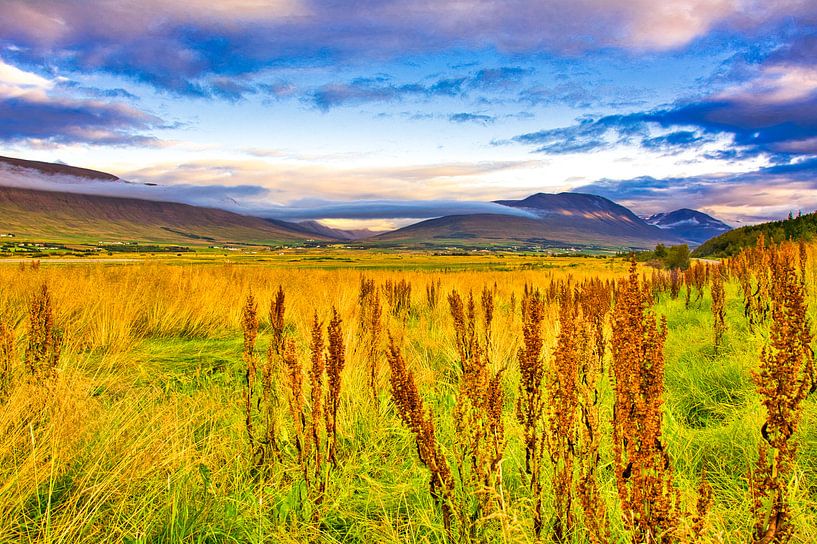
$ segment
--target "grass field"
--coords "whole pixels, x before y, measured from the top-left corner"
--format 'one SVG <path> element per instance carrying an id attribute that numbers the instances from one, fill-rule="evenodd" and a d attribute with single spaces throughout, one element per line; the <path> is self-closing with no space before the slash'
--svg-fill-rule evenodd
<path id="1" fill-rule="evenodd" d="M 305 250 L 266 255 L 155 257 L 128 263 L 42 263 L 39 267 L 0 262 L 0 320 L 14 328 L 18 354 L 25 351 L 29 302 L 44 283 L 48 286 L 64 341 L 56 378 L 44 382 L 27 380 L 21 354 L 13 370 L 14 382 L 0 410 L 0 542 L 446 542 L 442 513 L 429 492 L 429 472 L 418 458 L 414 435 L 402 422 L 392 400 L 383 334 L 376 361 L 376 396 L 369 385 L 368 338 L 360 323 L 359 291 L 362 275 L 382 286 L 387 280 L 411 282 L 411 310 L 393 314 L 383 298 L 383 326 L 396 338 L 434 423 L 443 454 L 454 466 L 458 455 L 456 409 L 460 392 L 454 326 L 446 298 L 450 291 L 482 293 L 484 286 L 496 293 L 489 353 L 493 370 L 502 368 L 503 420 L 507 442 L 500 466 L 499 507 L 477 520 L 472 541 L 533 542 L 532 499 L 527 483 L 522 429 L 515 415 L 520 377 L 516 354 L 522 344 L 520 305 L 525 284 L 547 290 L 552 281 L 625 278 L 628 264 L 622 259 L 483 254 L 465 256 Z M 768 325 L 748 329 L 738 284 L 733 279 L 726 284 L 726 334 L 720 351 L 713 348 L 710 291 L 685 309 L 683 293 L 677 300 L 661 293 L 654 310 L 667 318 L 664 435 L 683 512 L 694 512 L 698 484 L 704 465 L 714 498 L 701 542 L 749 542 L 753 527 L 747 472 L 757 459 L 764 413 L 751 376 L 768 337 Z M 248 445 L 244 403 L 247 365 L 242 358 L 242 308 L 250 292 L 257 299 L 260 319 L 259 352 L 265 352 L 272 337 L 267 311 L 280 284 L 286 294 L 285 330 L 305 368 L 309 366 L 313 311 L 327 324 L 334 305 L 340 314 L 346 356 L 337 422 L 337 466 L 321 468 L 327 484 L 319 499 L 305 484 L 297 449 L 297 429 L 289 416 L 285 392 L 274 402 L 281 456 L 260 472 Z M 817 404 L 813 396 L 805 400 L 795 469 L 788 485 L 796 543 L 817 543 Z M 611 542 L 629 542 L 616 490 L 611 440 L 613 392 L 607 372 L 600 379 L 601 444 L 598 477 L 611 528 Z M 558 328 L 558 307 L 550 303 L 544 320 L 545 362 L 551 366 Z M 814 259 L 807 272 L 810 322 L 817 307 Z M 546 542 L 555 501 L 548 483 L 543 494 Z M 427 303 L 426 286 L 439 280 L 441 300 L 434 308 Z M 570 542 L 586 542 L 588 536 L 579 522 Z M 547 483 L 553 470 L 547 461 L 542 469 Z M 692 524 L 691 515 L 679 521 L 682 529 Z"/>

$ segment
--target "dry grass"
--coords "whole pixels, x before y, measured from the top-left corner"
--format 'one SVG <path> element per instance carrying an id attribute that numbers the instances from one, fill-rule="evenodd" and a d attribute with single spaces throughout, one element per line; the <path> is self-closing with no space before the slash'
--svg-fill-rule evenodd
<path id="1" fill-rule="evenodd" d="M 766 419 L 761 429 L 762 439 L 758 462 L 750 477 L 754 513 L 756 519 L 754 540 L 762 544 L 790 542 L 794 533 L 788 485 L 795 469 L 797 444 L 793 438 L 798 429 L 802 415 L 802 405 L 808 394 L 811 383 L 808 367 L 812 363 L 814 355 L 811 349 L 812 332 L 807 313 L 803 275 L 794 246 L 786 245 L 768 250 L 771 271 L 770 276 L 771 310 L 770 345 L 764 347 L 760 355 L 760 366 L 754 377 L 758 392 L 766 411 Z"/>
<path id="2" fill-rule="evenodd" d="M 615 394 L 613 430 L 613 446 L 615 457 L 616 482 L 626 525 L 633 543 L 674 542 L 679 517 L 677 491 L 674 487 L 670 457 L 663 437 L 664 343 L 667 333 L 666 320 L 660 320 L 649 311 L 652 295 L 639 281 L 635 260 L 633 260 L 628 278 L 618 291 L 612 317 L 612 370 Z"/>
<path id="3" fill-rule="evenodd" d="M 0 321 L 13 377 L 0 413 L 0 542 L 408 542 L 479 541 L 526 542 L 551 539 L 557 512 L 566 512 L 550 486 L 568 458 L 559 453 L 554 464 L 546 442 L 559 415 L 547 398 L 571 398 L 575 419 L 559 429 L 572 429 L 572 447 L 561 435 L 551 440 L 559 452 L 573 451 L 571 524 L 563 523 L 566 542 L 619 542 L 631 539 L 632 518 L 617 491 L 612 415 L 617 393 L 604 369 L 615 364 L 617 349 L 610 348 L 612 280 L 618 280 L 618 300 L 626 300 L 626 268 L 620 261 L 541 259 L 540 268 L 507 265 L 508 270 L 442 270 L 450 265 L 368 270 L 372 294 L 362 305 L 360 271 L 274 268 L 262 264 L 177 266 L 165 264 L 0 267 Z M 675 533 L 705 543 L 749 541 L 755 530 L 744 468 L 755 463 L 767 410 L 754 390 L 751 372 L 775 322 L 773 303 L 766 320 L 755 319 L 749 332 L 739 291 L 742 279 L 724 280 L 724 313 L 729 332 L 714 355 L 709 291 L 684 311 L 684 301 L 661 296 L 655 310 L 670 322 L 665 340 L 659 321 L 640 320 L 651 331 L 640 344 L 656 365 L 662 341 L 665 382 L 647 385 L 651 407 L 644 428 L 626 432 L 657 435 L 669 459 L 673 487 L 655 471 L 659 489 L 678 489 L 680 502 L 670 492 L 671 506 L 691 513 Z M 817 540 L 814 481 L 817 476 L 817 411 L 812 398 L 803 398 L 793 443 L 798 444 L 785 484 L 792 543 Z M 56 368 L 46 385 L 26 379 L 25 353 L 30 338 L 49 338 L 30 325 L 32 301 L 47 284 L 51 313 L 35 311 L 36 319 L 62 334 L 59 358 L 44 355 L 45 368 Z M 569 359 L 576 390 L 571 393 L 553 380 L 559 361 L 559 299 L 569 277 L 580 294 L 568 313 L 576 317 Z M 672 276 L 654 278 L 649 293 L 629 315 L 654 304 L 652 285 L 672 291 Z M 804 301 L 812 318 L 814 268 L 809 261 Z M 268 446 L 273 426 L 277 451 L 258 468 L 258 448 Z M 442 295 L 455 289 L 461 296 L 453 319 Z M 386 330 L 396 338 L 388 351 L 382 348 Z M 625 484 L 632 498 L 637 469 Z M 379 335 L 371 335 L 380 303 Z M 703 464 L 711 494 L 700 484 Z M 750 271 L 753 301 L 759 279 Z M 246 428 L 248 390 L 251 431 Z M 648 480 L 638 489 L 656 489 Z"/>

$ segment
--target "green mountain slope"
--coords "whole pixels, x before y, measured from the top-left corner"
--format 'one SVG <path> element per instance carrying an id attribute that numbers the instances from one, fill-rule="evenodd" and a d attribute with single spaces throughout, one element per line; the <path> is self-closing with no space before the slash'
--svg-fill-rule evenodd
<path id="1" fill-rule="evenodd" d="M 166 244 L 207 245 L 218 243 L 236 242 L 256 244 L 270 244 L 327 238 L 288 223 L 249 217 L 225 211 L 174 203 L 44 191 L 5 187 L 0 187 L 0 234 L 12 233 L 19 240 L 85 243 L 132 241 Z"/>
<path id="2" fill-rule="evenodd" d="M 770 242 L 778 242 L 790 239 L 798 239 L 803 238 L 807 240 L 813 239 L 817 233 L 817 212 L 783 220 L 742 227 L 732 230 L 707 241 L 694 250 L 692 256 L 697 257 L 723 257 L 735 255 L 743 248 L 755 245 L 759 236 L 763 234 L 766 240 Z"/>

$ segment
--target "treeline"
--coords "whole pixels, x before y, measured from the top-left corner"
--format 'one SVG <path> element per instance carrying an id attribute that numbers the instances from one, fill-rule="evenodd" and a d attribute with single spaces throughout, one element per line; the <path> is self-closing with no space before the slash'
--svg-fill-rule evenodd
<path id="1" fill-rule="evenodd" d="M 691 253 L 688 245 L 684 244 L 666 247 L 664 244 L 659 243 L 653 250 L 643 251 L 632 254 L 619 253 L 618 256 L 628 260 L 633 254 L 637 261 L 645 263 L 654 268 L 661 268 L 686 270 L 690 265 L 690 257 Z"/>
<path id="2" fill-rule="evenodd" d="M 693 251 L 692 257 L 732 257 L 744 249 L 755 246 L 761 233 L 766 241 L 772 244 L 776 244 L 788 240 L 813 240 L 817 232 L 817 212 L 795 216 L 791 214 L 787 219 L 738 228 L 722 234 L 707 241 Z"/>

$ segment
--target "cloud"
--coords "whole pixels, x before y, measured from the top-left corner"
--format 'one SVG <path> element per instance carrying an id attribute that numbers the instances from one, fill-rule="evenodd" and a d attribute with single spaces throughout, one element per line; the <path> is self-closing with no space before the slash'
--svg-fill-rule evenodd
<path id="1" fill-rule="evenodd" d="M 817 8 L 809 0 L 791 0 L 761 4 L 747 0 L 678 0 L 656 4 L 648 0 L 530 0 L 441 2 L 429 0 L 365 0 L 352 4 L 327 0 L 145 0 L 141 2 L 115 2 L 100 0 L 5 0 L 0 15 L 0 42 L 14 46 L 19 59 L 34 64 L 45 58 L 62 70 L 97 71 L 127 76 L 179 94 L 218 96 L 219 84 L 211 84 L 212 77 L 251 75 L 268 68 L 291 66 L 320 66 L 364 59 L 376 60 L 453 50 L 496 51 L 509 55 L 534 54 L 577 55 L 587 51 L 622 50 L 635 53 L 678 49 L 712 33 L 752 35 L 783 27 L 791 21 L 814 25 Z M 517 70 L 491 69 L 480 75 L 479 84 L 493 88 L 525 76 Z"/>
<path id="2" fill-rule="evenodd" d="M 359 81 L 350 83 L 338 83 L 322 85 L 307 95 L 306 100 L 322 111 L 327 111 L 335 107 L 373 102 L 386 102 L 397 101 L 408 95 L 423 95 L 427 90 L 421 86 L 409 85 L 396 86 L 392 85 L 373 84 Z"/>
<path id="3" fill-rule="evenodd" d="M 42 92 L 53 87 L 53 82 L 36 74 L 22 70 L 17 67 L 4 62 L 0 58 L 0 96 L 8 97 L 15 97 L 34 92 Z"/>
<path id="4" fill-rule="evenodd" d="M 613 199 L 644 215 L 685 207 L 701 209 L 729 222 L 737 223 L 765 221 L 783 218 L 791 211 L 817 211 L 817 159 L 813 158 L 784 165 L 776 165 L 739 173 L 663 178 L 644 177 L 622 180 L 604 179 L 572 189 L 576 191 L 593 193 Z"/>
<path id="5" fill-rule="evenodd" d="M 241 207 L 238 203 L 243 200 L 260 198 L 267 194 L 268 190 L 259 186 L 243 185 L 196 185 L 184 184 L 157 186 L 123 181 L 111 182 L 107 181 L 99 182 L 67 175 L 48 175 L 34 170 L 0 165 L 0 186 L 58 192 L 160 201 L 166 201 L 241 211 Z"/>
<path id="6" fill-rule="evenodd" d="M 125 104 L 91 99 L 79 99 L 55 96 L 55 82 L 34 74 L 26 72 L 0 61 L 0 141 L 9 143 L 32 142 L 40 144 L 60 144 L 83 143 L 98 145 L 153 145 L 159 142 L 155 137 L 144 135 L 147 131 L 165 126 L 161 119 Z"/>
<path id="7" fill-rule="evenodd" d="M 524 79 L 534 73 L 533 69 L 514 66 L 509 67 L 489 68 L 478 70 L 470 80 L 469 85 L 474 88 L 483 89 L 490 89 L 505 88 L 517 85 Z"/>
<path id="8" fill-rule="evenodd" d="M 130 182 L 92 182 L 67 176 L 50 176 L 27 170 L 0 166 L 0 185 L 37 189 L 176 202 L 224 209 L 239 213 L 292 221 L 311 220 L 339 220 L 401 224 L 410 219 L 423 219 L 455 214 L 494 213 L 526 216 L 526 212 L 493 204 L 489 200 L 521 192 L 503 187 L 498 195 L 496 188 L 480 187 L 464 181 L 482 173 L 503 171 L 526 166 L 510 163 L 471 165 L 457 164 L 342 171 L 310 167 L 278 166 L 256 160 L 239 162 L 206 161 L 176 165 L 157 165 L 124 175 Z M 697 208 L 733 224 L 782 218 L 790 211 L 817 209 L 817 158 L 736 173 L 713 173 L 688 177 L 608 179 L 573 187 L 573 191 L 603 195 L 644 215 L 683 207 Z M 425 181 L 429 179 L 439 180 L 432 191 Z M 460 199 L 448 197 L 459 189 Z"/>
<path id="9" fill-rule="evenodd" d="M 132 93 L 122 88 L 112 88 L 106 89 L 83 85 L 77 81 L 67 80 L 57 81 L 55 88 L 64 89 L 80 94 L 84 97 L 91 97 L 101 99 L 119 99 L 126 100 L 130 102 L 136 102 L 141 99 Z M 0 76 L 1 81 L 3 76 Z"/>
<path id="10" fill-rule="evenodd" d="M 163 163 L 150 165 L 128 172 L 119 172 L 121 177 L 139 183 L 152 183 L 160 185 L 254 185 L 268 189 L 263 201 L 269 204 L 284 205 L 307 198 L 321 198 L 334 201 L 353 200 L 434 200 L 459 197 L 470 200 L 492 200 L 506 196 L 497 187 L 485 183 L 484 176 L 512 173 L 517 170 L 525 170 L 542 165 L 540 160 L 459 162 L 388 166 L 374 165 L 351 167 L 338 167 L 294 160 L 277 160 L 269 161 L 257 158 L 245 160 L 202 160 L 179 163 Z M 261 157 L 263 151 L 254 155 Z"/>
<path id="11" fill-rule="evenodd" d="M 449 120 L 456 123 L 477 123 L 485 126 L 496 121 L 496 117 L 482 114 L 464 113 L 449 114 Z"/>
<path id="12" fill-rule="evenodd" d="M 211 166 L 207 168 L 210 176 L 219 176 L 208 183 L 195 183 L 196 178 L 204 182 L 202 169 L 190 164 L 181 169 L 194 173 L 185 177 L 181 174 L 176 176 L 176 183 L 138 183 L 125 181 L 111 182 L 98 182 L 66 175 L 49 175 L 28 169 L 0 165 L 0 186 L 15 187 L 60 192 L 175 202 L 222 209 L 249 215 L 292 221 L 327 219 L 374 220 L 423 219 L 455 214 L 486 213 L 532 217 L 528 212 L 488 202 L 449 199 L 417 200 L 380 199 L 345 201 L 316 198 L 297 198 L 285 204 L 275 204 L 283 195 L 273 188 L 245 183 L 241 180 L 231 179 L 236 165 L 224 166 L 218 171 Z"/>
<path id="13" fill-rule="evenodd" d="M 215 96 L 231 102 L 237 102 L 241 100 L 246 96 L 258 92 L 258 89 L 252 85 L 233 78 L 221 77 L 217 77 L 209 79 L 209 87 L 208 92 Z"/>
<path id="14" fill-rule="evenodd" d="M 489 202 L 509 194 L 504 187 L 493 187 L 479 180 L 485 174 L 511 172 L 515 169 L 531 166 L 531 162 L 452 163 L 370 168 L 361 167 L 340 169 L 278 160 L 213 160 L 149 165 L 131 172 L 114 172 L 127 182 L 101 184 L 43 175 L 35 172 L 13 171 L 5 177 L 0 176 L 0 184 L 50 190 L 178 202 L 225 209 L 239 213 L 292 220 L 311 219 L 400 219 L 433 217 L 454 213 L 519 213 L 500 208 Z"/>
<path id="15" fill-rule="evenodd" d="M 259 212 L 269 217 L 292 221 L 330 219 L 350 219 L 361 220 L 384 219 L 425 219 L 450 215 L 474 214 L 479 213 L 509 215 L 536 218 L 531 213 L 488 202 L 463 201 L 459 200 L 424 200 L 408 201 L 386 200 L 370 200 L 368 201 L 342 202 L 312 201 L 294 202 L 285 207 L 265 209 Z"/>
<path id="16" fill-rule="evenodd" d="M 317 87 L 307 94 L 305 101 L 324 111 L 343 106 L 382 102 L 394 102 L 409 98 L 453 97 L 464 96 L 469 92 L 494 92 L 518 84 L 522 78 L 532 73 L 530 69 L 512 66 L 478 70 L 469 74 L 456 77 L 440 78 L 430 82 L 395 83 L 390 76 L 383 75 L 367 78 L 357 78 L 347 83 L 330 83 Z"/>
<path id="17" fill-rule="evenodd" d="M 604 81 L 591 81 L 581 82 L 573 80 L 568 80 L 550 85 L 535 85 L 527 88 L 518 93 L 517 102 L 534 106 L 547 106 L 557 104 L 563 104 L 579 109 L 587 109 L 601 106 L 617 108 L 637 106 L 643 104 L 644 90 L 614 85 Z"/>
<path id="18" fill-rule="evenodd" d="M 743 156 L 769 155 L 780 161 L 795 156 L 817 152 L 817 68 L 775 64 L 763 66 L 752 80 L 718 93 L 696 100 L 677 102 L 671 106 L 648 111 L 583 119 L 576 125 L 524 134 L 513 138 L 518 143 L 537 146 L 537 151 L 550 154 L 585 152 L 610 148 L 620 145 L 638 145 L 649 149 L 683 150 L 727 136 L 732 152 L 737 151 Z"/>
<path id="19" fill-rule="evenodd" d="M 25 97 L 7 98 L 0 97 L 0 142 L 16 142 L 35 141 L 59 144 L 82 143 L 97 145 L 152 145 L 159 142 L 155 137 L 143 135 L 142 131 L 162 126 L 162 120 L 124 105 L 112 104 L 88 100 L 81 101 L 62 99 L 43 101 Z"/>
<path id="20" fill-rule="evenodd" d="M 686 148 L 695 145 L 699 145 L 705 141 L 710 141 L 698 132 L 690 130 L 679 130 L 662 135 L 650 138 L 645 138 L 640 141 L 641 146 L 648 149 L 666 151 L 672 152 L 673 151 Z"/>
<path id="21" fill-rule="evenodd" d="M 290 82 L 280 80 L 272 83 L 262 83 L 257 85 L 257 91 L 264 95 L 268 100 L 273 101 L 280 100 L 294 95 L 298 88 Z"/>

